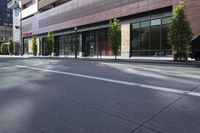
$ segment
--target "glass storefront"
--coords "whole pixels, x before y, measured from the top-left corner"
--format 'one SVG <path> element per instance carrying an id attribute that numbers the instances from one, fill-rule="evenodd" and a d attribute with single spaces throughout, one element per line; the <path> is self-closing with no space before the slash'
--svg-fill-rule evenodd
<path id="1" fill-rule="evenodd" d="M 172 55 L 172 51 L 171 47 L 167 42 L 167 37 L 169 24 L 171 23 L 171 16 L 169 16 L 165 17 L 153 18 L 149 17 L 149 19 L 142 20 L 132 23 L 131 51 L 131 56 L 170 56 Z"/>
<path id="2" fill-rule="evenodd" d="M 28 40 L 30 39 L 24 39 L 23 42 L 24 40 L 23 45 L 23 54 L 28 54 L 28 48 L 29 50 L 28 44 Z"/>
<path id="3" fill-rule="evenodd" d="M 73 56 L 75 55 L 76 45 L 77 43 L 77 53 L 79 56 L 79 35 L 78 33 L 76 34 L 69 34 L 65 35 L 57 36 L 54 37 L 55 44 L 54 45 L 54 55 L 57 56 L 62 55 L 69 56 Z"/>
<path id="4" fill-rule="evenodd" d="M 108 29 L 102 29 L 98 30 L 85 32 L 83 34 L 83 44 L 82 48 L 83 56 L 87 57 L 90 56 L 111 56 L 112 54 L 110 43 L 108 37 Z"/>
<path id="5" fill-rule="evenodd" d="M 78 32 L 77 34 L 71 34 L 56 36 L 54 38 L 54 56 L 64 55 L 67 56 L 72 56 L 70 55 L 74 56 L 75 54 L 76 47 L 75 47 L 77 42 L 77 53 L 79 56 L 79 46 L 80 40 Z M 45 38 L 42 38 L 41 52 L 43 56 L 46 56 L 46 52 L 45 47 L 47 40 L 46 36 Z"/>

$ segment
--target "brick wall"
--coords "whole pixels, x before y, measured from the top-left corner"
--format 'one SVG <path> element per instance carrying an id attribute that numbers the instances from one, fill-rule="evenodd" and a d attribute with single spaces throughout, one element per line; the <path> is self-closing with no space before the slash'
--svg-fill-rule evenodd
<path id="1" fill-rule="evenodd" d="M 187 17 L 191 24 L 193 31 L 193 32 L 195 35 L 200 34 L 200 0 L 189 0 L 185 1 L 187 2 L 187 6 L 186 7 L 187 11 L 186 14 L 187 12 Z"/>

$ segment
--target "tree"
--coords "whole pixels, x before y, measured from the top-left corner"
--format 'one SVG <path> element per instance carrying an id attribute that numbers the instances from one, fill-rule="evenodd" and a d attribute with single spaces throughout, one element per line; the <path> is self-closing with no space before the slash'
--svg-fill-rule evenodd
<path id="1" fill-rule="evenodd" d="M 8 47 L 8 51 L 11 56 L 13 53 L 14 48 L 13 41 L 11 38 L 9 41 Z"/>
<path id="2" fill-rule="evenodd" d="M 182 60 L 184 57 L 186 61 L 187 59 L 187 52 L 190 39 L 191 41 L 192 35 L 192 30 L 190 26 L 190 24 L 186 17 L 185 12 L 185 5 L 183 0 L 181 0 L 177 7 L 174 9 L 173 13 L 172 22 L 169 29 L 168 38 L 169 43 L 172 47 L 175 51 L 176 49 L 176 54 L 174 55 L 174 59 L 182 61 Z"/>
<path id="3" fill-rule="evenodd" d="M 46 46 L 46 51 L 47 55 L 50 55 L 50 59 L 53 51 L 54 43 L 54 41 L 53 32 L 48 32 L 48 34 Z"/>
<path id="4" fill-rule="evenodd" d="M 7 44 L 2 44 L 1 47 L 1 52 L 3 55 L 7 55 L 8 53 L 8 48 Z"/>
<path id="5" fill-rule="evenodd" d="M 11 56 L 13 53 L 14 47 L 12 39 L 9 39 L 8 46 L 8 52 Z"/>
<path id="6" fill-rule="evenodd" d="M 32 41 L 32 47 L 33 55 L 36 56 L 37 54 L 37 47 L 36 36 L 33 36 Z"/>
<path id="7" fill-rule="evenodd" d="M 114 54 L 115 58 L 116 60 L 117 58 L 117 56 L 120 49 L 120 38 L 121 36 L 120 31 L 120 27 L 119 20 L 117 19 L 113 19 L 115 20 L 111 20 L 110 23 L 109 32 L 109 36 L 111 43 L 111 48 Z"/>
<path id="8" fill-rule="evenodd" d="M 1 50 L 2 42 L 0 42 L 0 54 L 2 54 Z"/>

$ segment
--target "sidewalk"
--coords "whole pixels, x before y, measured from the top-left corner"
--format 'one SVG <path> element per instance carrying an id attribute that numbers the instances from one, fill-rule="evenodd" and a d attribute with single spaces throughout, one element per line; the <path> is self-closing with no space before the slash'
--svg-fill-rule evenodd
<path id="1" fill-rule="evenodd" d="M 136 63 L 147 63 L 165 64 L 169 64 L 186 65 L 196 65 L 200 66 L 200 62 L 197 62 L 192 59 L 190 59 L 189 57 L 188 62 L 177 62 L 173 61 L 173 57 L 132 57 L 128 59 L 126 58 L 120 57 L 122 56 L 117 57 L 117 60 L 115 60 L 114 56 L 102 56 L 100 59 L 100 56 L 88 57 L 82 57 L 78 56 L 78 57 L 76 60 L 74 56 L 58 56 L 54 56 L 50 59 L 64 60 L 66 59 L 71 60 L 88 61 L 98 61 L 115 62 L 119 62 Z M 51 57 L 47 56 L 39 56 L 25 55 L 21 56 L 9 55 L 0 55 L 0 58 L 10 58 L 33 59 L 48 59 Z"/>

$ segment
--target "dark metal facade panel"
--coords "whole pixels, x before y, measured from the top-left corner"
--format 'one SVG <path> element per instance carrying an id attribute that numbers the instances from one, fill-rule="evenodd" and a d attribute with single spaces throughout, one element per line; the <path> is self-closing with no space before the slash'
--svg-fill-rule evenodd
<path id="1" fill-rule="evenodd" d="M 24 32 L 31 31 L 32 31 L 32 24 L 30 22 L 29 24 L 23 25 L 22 31 Z"/>
<path id="2" fill-rule="evenodd" d="M 116 18 L 127 16 L 134 14 L 151 10 L 158 9 L 164 7 L 172 6 L 173 4 L 172 0 L 153 0 L 157 2 L 154 2 L 151 0 L 72 0 L 62 5 L 44 12 L 37 14 L 34 16 L 23 21 L 23 24 L 37 23 L 38 25 L 34 26 L 33 32 L 36 34 L 47 32 L 50 30 L 54 31 L 56 30 L 60 30 L 68 28 L 71 28 L 75 26 L 87 25 L 88 24 L 99 22 L 111 19 Z"/>

